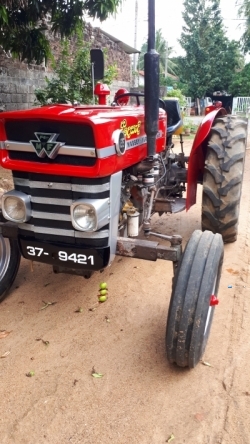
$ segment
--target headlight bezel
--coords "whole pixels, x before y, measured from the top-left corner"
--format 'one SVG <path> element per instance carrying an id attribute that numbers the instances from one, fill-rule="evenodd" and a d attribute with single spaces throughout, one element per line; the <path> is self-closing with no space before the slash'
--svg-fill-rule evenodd
<path id="1" fill-rule="evenodd" d="M 118 129 L 114 131 L 112 135 L 112 139 L 114 142 L 116 153 L 119 156 L 123 156 L 125 153 L 127 149 L 127 143 L 125 135 L 123 131 L 119 129 Z"/>
<path id="2" fill-rule="evenodd" d="M 30 196 L 26 194 L 16 190 L 12 190 L 3 194 L 1 200 L 3 217 L 7 220 L 19 224 L 27 222 L 31 217 L 31 207 Z M 16 199 L 17 202 L 21 202 L 24 212 L 24 217 L 18 219 L 13 217 L 8 213 L 6 209 L 6 205 L 7 201 L 10 198 Z"/>
<path id="3" fill-rule="evenodd" d="M 74 228 L 79 231 L 90 233 L 98 230 L 109 223 L 110 215 L 110 198 L 100 199 L 86 199 L 82 198 L 84 199 L 79 199 L 71 204 L 70 210 L 71 216 L 71 221 Z M 81 226 L 77 221 L 75 217 L 75 211 L 77 207 L 82 205 L 88 206 L 90 210 L 94 211 L 95 215 L 95 222 L 94 226 L 90 229 L 86 229 Z"/>

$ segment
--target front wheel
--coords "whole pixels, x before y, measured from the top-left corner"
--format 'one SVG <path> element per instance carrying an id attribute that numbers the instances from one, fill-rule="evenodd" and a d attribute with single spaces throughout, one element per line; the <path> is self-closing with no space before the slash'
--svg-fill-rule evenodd
<path id="1" fill-rule="evenodd" d="M 221 233 L 224 243 L 234 242 L 237 238 L 238 224 L 245 155 L 247 139 L 247 119 L 241 118 L 234 116 L 224 116 L 216 119 L 210 134 L 206 154 L 203 181 L 202 212 L 202 230 L 210 230 L 215 233 Z"/>
<path id="2" fill-rule="evenodd" d="M 4 300 L 7 295 L 8 291 L 12 285 L 14 281 L 18 271 L 20 263 L 20 252 L 17 241 L 12 239 L 7 239 L 0 235 L 0 303 Z"/>
<path id="3" fill-rule="evenodd" d="M 174 279 L 173 287 L 169 309 L 166 332 L 166 350 L 168 359 L 171 363 L 175 363 L 181 367 L 187 367 L 191 368 L 195 367 L 200 360 L 205 350 L 211 327 L 215 306 L 218 302 L 217 297 L 221 273 L 224 251 L 222 238 L 220 234 L 214 234 L 209 231 L 202 232 L 197 229 L 192 235 L 186 247 Z"/>

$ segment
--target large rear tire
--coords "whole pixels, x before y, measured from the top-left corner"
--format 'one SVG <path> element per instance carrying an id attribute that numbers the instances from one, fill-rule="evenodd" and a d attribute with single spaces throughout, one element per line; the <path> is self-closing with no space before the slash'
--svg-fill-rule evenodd
<path id="1" fill-rule="evenodd" d="M 245 153 L 247 140 L 247 127 L 248 119 L 228 115 L 216 119 L 211 131 L 206 154 L 203 181 L 202 214 L 202 230 L 210 230 L 214 233 L 221 233 L 224 243 L 234 242 L 237 238 L 239 213 L 244 166 Z"/>
<path id="2" fill-rule="evenodd" d="M 175 363 L 179 366 L 193 368 L 200 361 L 205 350 L 211 327 L 215 305 L 217 296 L 221 273 L 224 251 L 223 243 L 221 235 L 207 231 L 203 232 L 196 230 L 192 235 L 186 247 L 174 280 L 173 287 L 169 309 L 166 332 L 166 350 L 168 359 L 171 363 Z M 212 300 L 211 296 L 216 296 Z"/>
<path id="3" fill-rule="evenodd" d="M 0 235 L 0 302 L 2 302 L 5 298 L 16 277 L 19 268 L 21 256 L 17 241 L 12 239 L 7 239 Z"/>

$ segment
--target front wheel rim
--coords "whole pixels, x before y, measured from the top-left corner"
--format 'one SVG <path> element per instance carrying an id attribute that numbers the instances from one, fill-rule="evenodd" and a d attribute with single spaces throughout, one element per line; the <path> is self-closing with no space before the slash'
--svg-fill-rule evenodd
<path id="1" fill-rule="evenodd" d="M 9 239 L 5 238 L 2 236 L 0 236 L 0 281 L 2 280 L 5 275 L 7 270 L 9 266 L 11 254 L 11 249 Z"/>
<path id="2" fill-rule="evenodd" d="M 210 305 L 209 306 L 206 321 L 204 332 L 204 337 L 206 337 L 206 333 L 209 325 L 211 316 L 214 309 L 215 308 Z M 217 273 L 214 281 L 213 288 L 211 294 L 212 295 L 214 295 L 216 288 L 217 281 L 218 275 L 218 271 Z"/>

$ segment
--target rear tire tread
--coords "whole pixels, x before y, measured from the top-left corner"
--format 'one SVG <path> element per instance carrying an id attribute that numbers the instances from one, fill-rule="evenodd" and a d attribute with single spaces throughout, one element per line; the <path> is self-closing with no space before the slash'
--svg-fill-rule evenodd
<path id="1" fill-rule="evenodd" d="M 246 144 L 247 138 L 247 119 L 239 119 L 235 116 L 224 116 L 216 119 L 212 128 L 210 138 L 208 144 L 204 170 L 203 185 L 202 218 L 202 229 L 222 234 L 224 242 L 232 242 L 236 240 L 243 175 Z"/>

